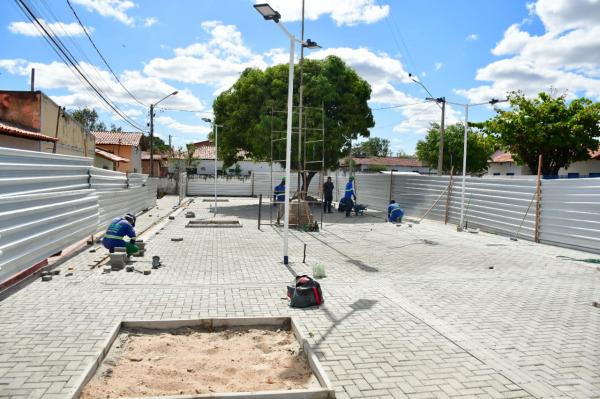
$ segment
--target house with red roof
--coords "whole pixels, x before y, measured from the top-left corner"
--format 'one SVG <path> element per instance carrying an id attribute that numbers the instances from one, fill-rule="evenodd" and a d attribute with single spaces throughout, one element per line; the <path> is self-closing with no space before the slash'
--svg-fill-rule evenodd
<path id="1" fill-rule="evenodd" d="M 434 171 L 426 164 L 416 158 L 396 157 L 352 157 L 353 165 L 353 169 L 356 171 L 364 172 L 384 170 L 398 172 L 415 172 L 423 174 L 429 174 Z M 348 159 L 345 159 L 340 162 L 343 167 L 348 168 Z"/>
<path id="2" fill-rule="evenodd" d="M 91 133 L 95 136 L 96 142 L 96 148 L 119 158 L 122 160 L 115 160 L 116 165 L 114 169 L 121 172 L 138 173 L 142 173 L 142 161 L 141 156 L 140 141 L 142 137 L 142 133 L 109 131 L 97 131 Z"/>
<path id="3" fill-rule="evenodd" d="M 513 158 L 511 153 L 503 150 L 497 150 L 491 157 L 488 163 L 488 170 L 486 176 L 513 176 L 532 175 L 534 174 L 527 165 L 518 164 Z M 570 178 L 589 177 L 600 177 L 600 148 L 596 151 L 590 151 L 590 160 L 574 162 L 567 168 L 560 168 L 558 177 Z"/>

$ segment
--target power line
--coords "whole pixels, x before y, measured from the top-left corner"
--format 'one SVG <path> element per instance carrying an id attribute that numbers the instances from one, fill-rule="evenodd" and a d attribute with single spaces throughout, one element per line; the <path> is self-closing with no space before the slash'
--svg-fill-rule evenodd
<path id="1" fill-rule="evenodd" d="M 104 103 L 110 107 L 121 119 L 136 129 L 143 132 L 143 129 L 138 126 L 131 120 L 119 109 L 117 105 L 112 103 L 105 95 L 100 88 L 96 87 L 78 67 L 78 62 L 73 55 L 60 39 L 55 35 L 50 34 L 46 28 L 31 9 L 25 2 L 24 0 L 15 0 L 15 1 L 25 15 L 39 30 L 43 31 L 44 38 L 50 45 L 62 61 L 76 71 L 94 91 Z"/>
<path id="2" fill-rule="evenodd" d="M 147 108 L 147 105 L 143 103 L 134 96 L 121 81 L 113 70 L 92 39 L 83 23 L 73 7 L 70 0 L 66 0 L 67 3 L 73 14 L 77 20 L 78 24 L 80 25 L 88 39 L 102 60 L 105 65 L 123 89 L 139 104 Z"/>
<path id="3" fill-rule="evenodd" d="M 393 106 L 384 107 L 376 108 L 371 108 L 372 111 L 399 108 L 416 105 L 429 103 L 429 101 L 422 101 L 420 102 L 404 104 Z"/>

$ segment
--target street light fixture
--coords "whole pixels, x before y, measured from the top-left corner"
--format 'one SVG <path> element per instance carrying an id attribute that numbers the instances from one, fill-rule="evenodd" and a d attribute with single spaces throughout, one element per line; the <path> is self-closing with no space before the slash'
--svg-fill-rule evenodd
<path id="1" fill-rule="evenodd" d="M 289 262 L 288 250 L 289 234 L 289 223 L 290 197 L 289 193 L 290 181 L 291 157 L 291 144 L 293 112 L 293 91 L 294 69 L 294 55 L 296 42 L 304 46 L 313 48 L 318 45 L 314 42 L 306 42 L 299 40 L 288 31 L 283 24 L 279 22 L 281 15 L 268 4 L 254 4 L 254 8 L 262 15 L 265 20 L 273 20 L 290 40 L 290 52 L 289 65 L 288 88 L 287 111 L 286 149 L 286 174 L 284 217 L 283 252 L 283 262 L 286 266 Z"/>
<path id="2" fill-rule="evenodd" d="M 178 91 L 174 91 L 155 103 L 150 105 L 150 177 L 154 177 L 154 169 L 153 156 L 154 152 L 153 149 L 154 125 L 153 121 L 154 115 L 154 107 L 163 101 L 170 97 L 178 94 Z"/>
<path id="3" fill-rule="evenodd" d="M 215 134 L 215 143 L 214 166 L 214 218 L 217 214 L 217 180 L 218 172 L 217 174 L 218 146 L 218 128 L 224 125 L 219 125 L 215 123 L 209 118 L 200 118 L 205 122 L 209 123 L 213 126 L 213 130 Z"/>

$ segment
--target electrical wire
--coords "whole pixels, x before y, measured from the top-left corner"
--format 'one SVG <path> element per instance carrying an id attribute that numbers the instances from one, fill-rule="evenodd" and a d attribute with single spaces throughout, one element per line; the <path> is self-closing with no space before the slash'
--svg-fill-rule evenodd
<path id="1" fill-rule="evenodd" d="M 136 98 L 127 88 L 121 81 L 109 64 L 89 34 L 88 31 L 82 22 L 79 16 L 71 4 L 70 0 L 66 0 L 67 3 L 78 23 L 83 30 L 86 36 L 102 60 L 104 64 L 108 69 L 119 84 L 131 97 L 133 99 L 139 104 L 145 107 L 149 107 L 148 106 Z"/>
<path id="2" fill-rule="evenodd" d="M 136 129 L 143 132 L 143 129 L 139 127 L 136 123 L 129 118 L 119 109 L 117 105 L 112 102 L 101 89 L 91 82 L 89 78 L 82 71 L 77 60 L 61 40 L 55 33 L 51 34 L 48 30 L 45 24 L 41 23 L 39 19 L 32 9 L 36 7 L 26 4 L 25 0 L 14 0 L 24 14 L 40 32 L 46 41 L 52 48 L 59 57 L 73 72 L 73 68 L 90 88 L 96 93 L 98 97 L 124 121 Z"/>
<path id="3" fill-rule="evenodd" d="M 384 107 L 376 108 L 371 108 L 371 111 L 382 110 L 399 108 L 403 108 L 404 107 L 417 105 L 431 103 L 428 101 L 422 101 L 420 102 L 419 102 L 404 104 L 393 106 Z"/>

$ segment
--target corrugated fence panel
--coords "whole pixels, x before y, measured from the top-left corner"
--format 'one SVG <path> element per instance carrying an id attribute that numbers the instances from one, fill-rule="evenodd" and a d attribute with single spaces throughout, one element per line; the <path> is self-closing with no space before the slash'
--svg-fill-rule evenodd
<path id="1" fill-rule="evenodd" d="M 217 196 L 252 196 L 252 179 L 249 177 L 217 177 Z M 187 195 L 192 196 L 213 196 L 215 188 L 215 181 L 213 176 L 196 176 L 188 178 L 187 189 Z"/>
<path id="2" fill-rule="evenodd" d="M 52 154 L 46 153 L 5 148 L 0 147 L 0 195 L 19 195 L 49 192 L 65 191 L 89 188 L 88 171 L 92 162 L 90 158 Z"/>
<path id="3" fill-rule="evenodd" d="M 600 253 L 600 179 L 594 178 L 578 179 L 544 180 L 542 186 L 542 205 L 540 238 L 542 242 L 578 248 Z"/>
<path id="4" fill-rule="evenodd" d="M 91 188 L 101 191 L 121 190 L 127 188 L 127 174 L 121 172 L 102 169 L 100 168 L 92 167 L 90 170 L 91 179 L 90 177 Z"/>
<path id="5" fill-rule="evenodd" d="M 449 181 L 449 176 L 433 176 L 393 175 L 392 190 L 392 197 L 404 210 L 406 215 L 415 218 L 420 218 L 426 213 L 429 208 L 433 207 L 427 217 L 428 219 L 443 220 L 444 218 L 446 202 L 446 195 L 444 191 L 448 185 Z M 389 176 L 385 176 L 388 180 L 387 184 L 389 187 Z M 435 206 L 432 205 L 439 199 Z"/>
<path id="6" fill-rule="evenodd" d="M 87 237 L 95 232 L 98 221 L 98 198 L 93 190 L 77 190 L 57 193 L 47 193 L 0 197 L 0 282 L 4 281 L 15 274 L 43 260 L 71 244 Z"/>
<path id="7" fill-rule="evenodd" d="M 265 200 L 269 199 L 273 195 L 274 187 L 278 185 L 285 176 L 285 172 L 273 172 L 272 178 L 270 172 L 254 172 L 254 184 L 253 195 L 256 196 L 262 194 Z M 313 177 L 310 182 L 307 193 L 316 198 L 320 198 L 322 189 L 323 180 L 320 173 L 316 173 Z M 291 187 L 290 185 L 292 195 L 297 190 L 298 182 L 298 176 L 297 172 L 292 172 L 291 175 Z"/>
<path id="8" fill-rule="evenodd" d="M 148 177 L 147 175 L 143 175 L 143 184 L 145 185 L 147 193 L 146 194 L 146 200 L 145 209 L 149 209 L 156 206 L 158 190 L 159 178 L 155 177 Z"/>
<path id="9" fill-rule="evenodd" d="M 357 174 L 355 177 L 355 193 L 357 198 L 357 202 L 361 204 L 366 204 L 368 208 L 375 209 L 382 211 L 386 211 L 389 202 L 390 184 L 391 179 L 389 175 L 379 174 Z M 347 179 L 343 179 L 338 182 L 339 187 L 339 191 L 343 197 L 345 190 Z"/>

